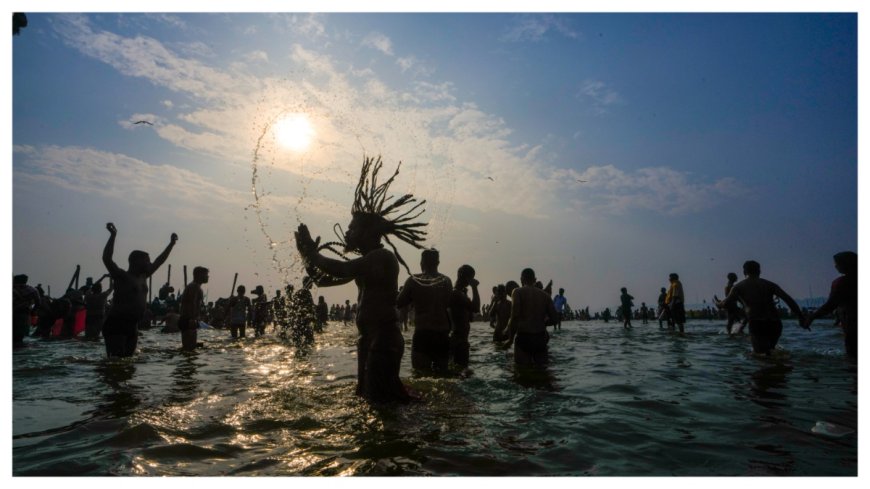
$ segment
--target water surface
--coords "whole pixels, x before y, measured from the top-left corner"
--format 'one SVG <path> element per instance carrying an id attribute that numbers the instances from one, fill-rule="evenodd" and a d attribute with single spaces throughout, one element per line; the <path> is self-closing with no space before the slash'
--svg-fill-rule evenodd
<path id="1" fill-rule="evenodd" d="M 354 396 L 356 365 L 354 327 L 332 322 L 310 350 L 300 351 L 271 336 L 232 341 L 225 330 L 200 331 L 207 348 L 193 353 L 180 352 L 180 336 L 144 330 L 138 356 L 131 361 L 107 362 L 102 343 L 27 339 L 27 346 L 13 352 L 13 475 L 268 475 L 361 475 L 562 476 L 857 475 L 857 373 L 855 363 L 844 358 L 841 332 L 821 321 L 808 333 L 787 320 L 778 351 L 771 359 L 750 356 L 748 338 L 728 338 L 720 321 L 689 322 L 686 336 L 638 323 L 628 332 L 615 322 L 567 322 L 550 338 L 551 367 L 533 372 L 516 371 L 509 353 L 494 348 L 488 323 L 472 323 L 471 378 L 417 376 L 410 368 L 410 331 L 401 373 L 405 382 L 422 393 L 424 401 L 404 406 L 372 406 Z M 819 421 L 854 432 L 836 437 L 812 432 Z"/>

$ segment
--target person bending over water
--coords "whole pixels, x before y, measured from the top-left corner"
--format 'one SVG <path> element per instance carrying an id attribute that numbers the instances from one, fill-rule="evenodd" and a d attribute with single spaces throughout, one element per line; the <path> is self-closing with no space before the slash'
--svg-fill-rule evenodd
<path id="1" fill-rule="evenodd" d="M 404 339 L 397 321 L 396 302 L 400 262 L 411 273 L 390 240 L 392 236 L 420 249 L 426 233 L 421 228 L 427 224 L 411 222 L 425 210 L 415 211 L 426 202 L 419 202 L 410 194 L 394 199 L 386 194 L 399 169 L 384 184 L 378 184 L 377 175 L 382 165 L 380 157 L 376 160 L 365 157 L 355 194 L 351 221 L 344 236 L 344 249 L 362 256 L 345 261 L 325 257 L 319 252 L 330 244 L 319 246 L 320 238 L 313 240 L 306 225 L 300 224 L 295 234 L 297 248 L 305 263 L 308 272 L 320 286 L 340 285 L 354 280 L 358 288 L 358 300 L 359 306 L 356 323 L 360 335 L 358 343 L 358 376 L 357 393 L 374 402 L 407 401 L 410 397 L 399 379 L 399 371 L 404 348 Z M 394 249 L 391 253 L 381 242 L 382 237 Z"/>
<path id="2" fill-rule="evenodd" d="M 201 345 L 197 343 L 197 336 L 200 318 L 203 302 L 203 294 L 201 286 L 209 282 L 209 270 L 204 267 L 198 266 L 193 269 L 193 281 L 186 286 L 182 294 L 180 302 L 180 311 L 179 328 L 181 333 L 182 345 L 182 349 L 186 351 L 190 351 Z"/>
<path id="3" fill-rule="evenodd" d="M 535 271 L 528 267 L 521 272 L 521 287 L 513 291 L 511 313 L 508 326 L 509 336 L 506 346 L 514 345 L 514 359 L 517 364 L 526 365 L 542 365 L 548 363 L 548 346 L 549 336 L 547 332 L 547 326 L 557 321 L 557 313 L 549 295 L 539 288 L 535 287 Z"/>
<path id="4" fill-rule="evenodd" d="M 777 343 L 782 333 L 782 323 L 774 300 L 774 296 L 781 298 L 798 317 L 802 327 L 809 329 L 808 325 L 804 325 L 804 316 L 797 303 L 776 284 L 767 280 L 760 278 L 760 263 L 751 260 L 744 263 L 743 271 L 746 278 L 732 287 L 728 296 L 717 305 L 726 308 L 738 301 L 743 302 L 747 318 L 752 346 L 754 353 L 770 355 Z"/>
<path id="5" fill-rule="evenodd" d="M 470 345 L 468 339 L 470 331 L 470 323 L 474 315 L 480 312 L 480 299 L 477 287 L 479 283 L 475 278 L 475 269 L 469 265 L 465 264 L 458 269 L 456 282 L 450 298 L 450 316 L 452 324 L 452 329 L 450 338 L 451 352 L 454 362 L 458 367 L 467 368 L 469 364 Z M 467 297 L 467 289 L 470 285 L 472 292 L 472 298 Z"/>
<path id="6" fill-rule="evenodd" d="M 104 323 L 102 332 L 104 337 L 107 357 L 131 357 L 135 352 L 138 341 L 138 325 L 146 311 L 148 290 L 147 279 L 165 262 L 179 237 L 173 232 L 168 245 L 152 264 L 148 253 L 138 250 L 131 251 L 128 259 L 129 265 L 126 271 L 119 268 L 112 259 L 117 230 L 113 223 L 107 223 L 106 227 L 110 235 L 103 252 L 102 260 L 108 271 L 115 289 L 112 306 Z"/>
<path id="7" fill-rule="evenodd" d="M 397 308 L 402 309 L 413 305 L 415 321 L 411 357 L 413 369 L 430 370 L 443 372 L 447 371 L 450 351 L 450 332 L 451 328 L 448 308 L 453 287 L 450 278 L 438 272 L 440 260 L 438 251 L 433 248 L 422 251 L 420 264 L 422 273 L 410 276 L 402 287 L 397 299 Z"/>
<path id="8" fill-rule="evenodd" d="M 858 346 L 857 339 L 858 311 L 857 307 L 858 299 L 857 291 L 858 287 L 858 258 L 856 253 L 849 251 L 838 253 L 833 257 L 836 270 L 843 275 L 833 281 L 828 299 L 825 304 L 812 313 L 806 318 L 805 324 L 807 328 L 816 319 L 831 313 L 836 309 L 841 315 L 845 336 L 845 348 L 847 355 L 856 359 Z"/>

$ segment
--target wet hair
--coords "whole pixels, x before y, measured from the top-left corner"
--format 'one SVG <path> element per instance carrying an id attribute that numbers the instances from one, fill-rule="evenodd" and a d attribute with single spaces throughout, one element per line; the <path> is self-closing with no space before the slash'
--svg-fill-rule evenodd
<path id="1" fill-rule="evenodd" d="M 750 260 L 743 263 L 743 270 L 744 274 L 752 276 L 759 276 L 761 272 L 760 264 L 756 261 Z"/>
<path id="2" fill-rule="evenodd" d="M 858 270 L 858 258 L 856 252 L 847 251 L 836 253 L 833 257 L 835 263 L 844 274 L 856 274 Z"/>
<path id="3" fill-rule="evenodd" d="M 521 282 L 524 283 L 530 283 L 528 282 L 534 283 L 536 279 L 534 270 L 530 268 L 522 269 L 521 276 Z"/>
<path id="4" fill-rule="evenodd" d="M 433 248 L 431 249 L 424 249 L 421 254 L 421 265 L 427 268 L 432 267 L 436 267 L 440 262 L 440 256 L 438 250 Z"/>
<path id="5" fill-rule="evenodd" d="M 378 174 L 383 165 L 381 155 L 376 158 L 365 157 L 354 195 L 354 200 L 351 211 L 354 219 L 361 219 L 364 226 L 369 232 L 375 232 L 379 237 L 383 237 L 393 250 L 397 259 L 410 274 L 409 268 L 390 239 L 390 235 L 418 249 L 422 248 L 426 233 L 422 228 L 428 224 L 421 222 L 411 222 L 422 214 L 426 209 L 419 209 L 426 201 L 419 201 L 411 194 L 405 194 L 395 200 L 386 194 L 399 172 L 401 164 L 400 161 L 393 175 L 380 185 L 377 181 Z"/>
<path id="6" fill-rule="evenodd" d="M 738 277 L 735 272 L 731 272 L 727 274 L 727 277 L 729 280 L 736 281 Z"/>
<path id="7" fill-rule="evenodd" d="M 13 276 L 13 284 L 16 285 L 24 285 L 26 284 L 28 280 L 28 276 L 24 274 L 21 274 Z"/>

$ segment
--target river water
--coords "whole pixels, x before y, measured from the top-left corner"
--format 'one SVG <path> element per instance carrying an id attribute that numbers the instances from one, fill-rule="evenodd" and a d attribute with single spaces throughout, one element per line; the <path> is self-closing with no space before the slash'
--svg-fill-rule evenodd
<path id="1" fill-rule="evenodd" d="M 625 332 L 618 322 L 571 322 L 551 335 L 551 366 L 542 371 L 517 371 L 508 352 L 494 348 L 488 323 L 472 323 L 470 378 L 418 376 L 410 368 L 410 332 L 406 332 L 406 349 L 401 374 L 406 383 L 422 393 L 423 401 L 402 406 L 372 406 L 354 396 L 356 365 L 354 327 L 331 322 L 308 351 L 300 351 L 271 335 L 232 341 L 224 330 L 200 330 L 205 349 L 192 353 L 180 352 L 180 336 L 144 330 L 133 361 L 106 361 L 102 342 L 28 340 L 25 347 L 13 351 L 13 475 L 274 476 L 292 475 L 683 476 L 738 475 L 857 476 L 857 368 L 844 357 L 842 335 L 830 323 L 818 322 L 809 333 L 787 320 L 777 353 L 768 359 L 751 356 L 748 338 L 728 338 L 721 321 L 688 322 L 686 335 L 672 334 L 652 323 Z"/>

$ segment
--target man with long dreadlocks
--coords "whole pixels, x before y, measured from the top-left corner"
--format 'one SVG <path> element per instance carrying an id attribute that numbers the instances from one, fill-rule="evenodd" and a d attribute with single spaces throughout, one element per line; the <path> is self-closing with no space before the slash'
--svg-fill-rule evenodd
<path id="1" fill-rule="evenodd" d="M 378 184 L 377 179 L 382 163 L 381 158 L 368 158 L 364 159 L 352 209 L 352 219 L 344 236 L 344 251 L 360 254 L 359 258 L 344 261 L 323 256 L 319 251 L 326 249 L 340 254 L 331 247 L 334 243 L 320 244 L 320 238 L 312 239 L 306 225 L 300 224 L 295 235 L 297 247 L 309 273 L 319 286 L 335 286 L 354 280 L 358 288 L 359 309 L 356 322 L 360 336 L 358 344 L 358 378 L 357 393 L 374 402 L 407 401 L 410 397 L 399 378 L 400 361 L 404 351 L 404 339 L 397 321 L 396 306 L 399 266 L 400 262 L 410 272 L 407 265 L 390 240 L 390 235 L 420 249 L 426 233 L 421 228 L 427 224 L 411 222 L 423 213 L 424 209 L 418 210 L 426 201 L 418 201 L 409 193 L 395 200 L 386 193 L 399 171 L 400 163 L 395 172 L 385 183 Z M 380 238 L 385 239 L 393 251 L 384 248 Z"/>

